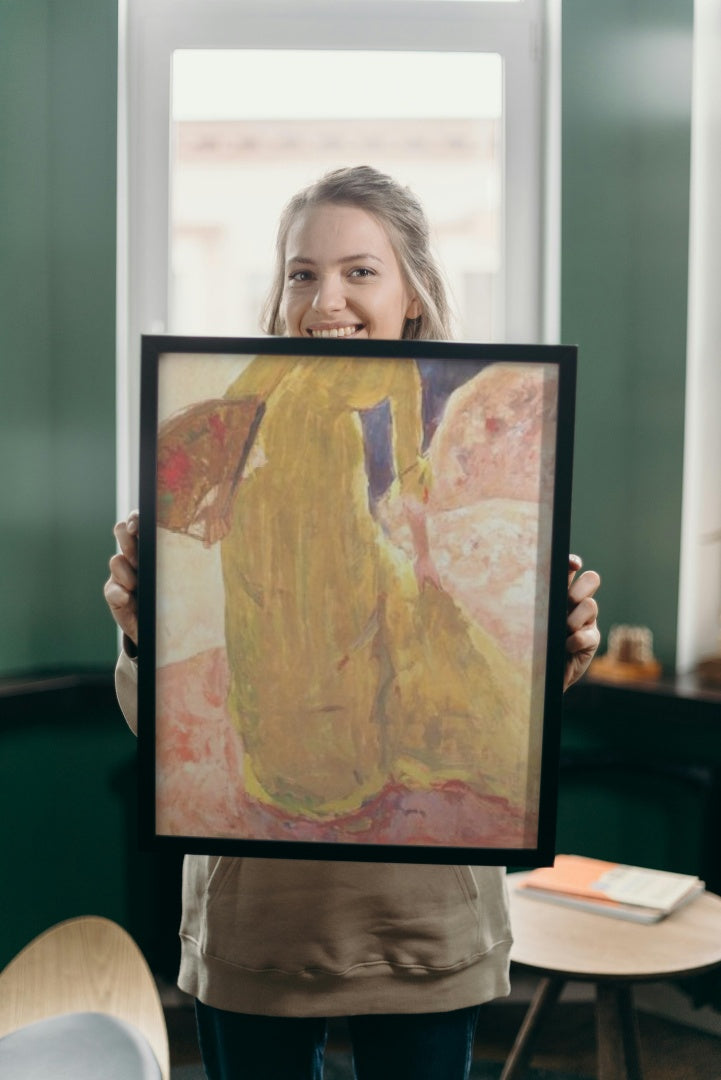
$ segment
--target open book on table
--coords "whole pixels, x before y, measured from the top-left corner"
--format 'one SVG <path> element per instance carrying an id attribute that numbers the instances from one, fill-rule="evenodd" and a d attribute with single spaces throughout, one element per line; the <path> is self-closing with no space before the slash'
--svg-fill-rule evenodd
<path id="1" fill-rule="evenodd" d="M 624 919 L 648 923 L 657 922 L 704 891 L 704 883 L 696 876 L 656 870 L 574 855 L 556 855 L 554 866 L 535 869 L 523 877 L 516 887 L 527 897 Z"/>

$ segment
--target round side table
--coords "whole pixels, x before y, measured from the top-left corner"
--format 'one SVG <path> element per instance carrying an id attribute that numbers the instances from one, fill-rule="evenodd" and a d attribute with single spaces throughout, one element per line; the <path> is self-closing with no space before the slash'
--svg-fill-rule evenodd
<path id="1" fill-rule="evenodd" d="M 632 984 L 693 975 L 721 966 L 721 898 L 708 891 L 657 923 L 643 924 L 574 909 L 527 897 L 517 887 L 526 875 L 509 873 L 508 880 L 514 946 L 511 951 L 512 961 L 542 976 L 502 1073 L 501 1080 L 521 1080 L 532 1054 L 534 1041 L 543 1020 L 554 1005 L 567 981 L 592 982 L 596 989 L 596 1021 L 599 1080 L 643 1080 L 639 1053 L 637 1025 L 633 1007 Z"/>

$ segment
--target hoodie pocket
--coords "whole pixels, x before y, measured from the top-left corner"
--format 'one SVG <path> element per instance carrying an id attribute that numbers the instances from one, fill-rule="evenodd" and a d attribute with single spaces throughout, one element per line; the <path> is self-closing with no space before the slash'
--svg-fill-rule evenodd
<path id="1" fill-rule="evenodd" d="M 453 867 L 464 895 L 474 911 L 476 910 L 479 894 L 477 884 L 470 865 L 458 865 Z"/>

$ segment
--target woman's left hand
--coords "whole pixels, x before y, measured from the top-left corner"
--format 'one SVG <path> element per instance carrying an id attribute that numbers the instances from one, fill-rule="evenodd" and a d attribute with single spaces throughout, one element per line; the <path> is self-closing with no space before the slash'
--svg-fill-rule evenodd
<path id="1" fill-rule="evenodd" d="M 564 681 L 564 691 L 580 679 L 590 665 L 600 642 L 600 633 L 597 626 L 598 607 L 594 596 L 601 583 L 599 575 L 594 571 L 586 571 L 576 578 L 583 565 L 581 558 L 575 555 L 570 555 L 568 577 L 568 606 L 566 650 L 567 654 Z"/>

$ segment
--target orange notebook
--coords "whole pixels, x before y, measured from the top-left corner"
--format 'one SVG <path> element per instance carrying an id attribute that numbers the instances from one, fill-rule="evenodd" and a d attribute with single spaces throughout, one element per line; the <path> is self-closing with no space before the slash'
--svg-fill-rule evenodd
<path id="1" fill-rule="evenodd" d="M 581 909 L 644 922 L 657 921 L 692 899 L 704 890 L 704 883 L 695 876 L 656 870 L 573 855 L 557 855 L 553 867 L 544 867 L 531 871 L 518 886 L 526 896 Z"/>

